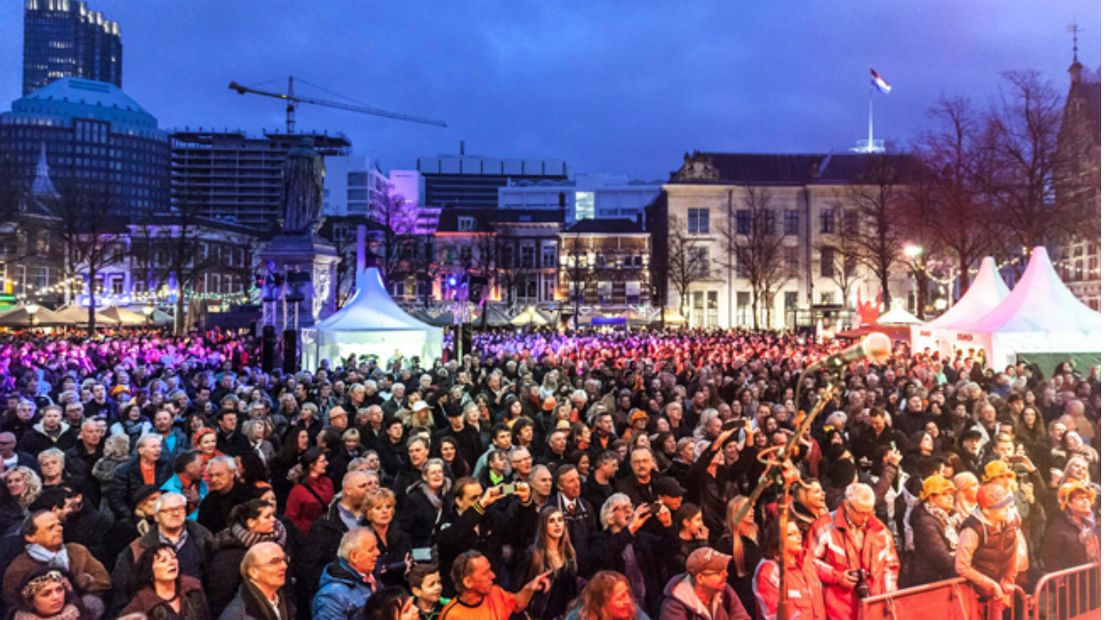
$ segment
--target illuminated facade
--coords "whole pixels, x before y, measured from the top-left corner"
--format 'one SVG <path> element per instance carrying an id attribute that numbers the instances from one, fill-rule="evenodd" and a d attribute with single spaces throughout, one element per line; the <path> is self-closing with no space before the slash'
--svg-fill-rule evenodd
<path id="1" fill-rule="evenodd" d="M 440 207 L 481 208 L 496 208 L 499 202 L 499 188 L 505 187 L 512 181 L 567 181 L 569 172 L 566 162 L 559 160 L 496 159 L 479 156 L 461 155 L 445 155 L 434 157 L 420 157 L 417 162 L 417 171 L 422 175 L 424 183 L 424 204 Z"/>
<path id="2" fill-rule="evenodd" d="M 564 210 L 565 222 L 568 226 L 587 219 L 624 219 L 644 223 L 646 207 L 655 199 L 663 184 L 658 181 L 635 181 L 622 176 L 591 174 L 576 174 L 572 180 L 558 181 L 511 181 L 507 187 L 499 188 L 499 209 L 527 211 L 539 210 L 543 211 Z"/>
<path id="3" fill-rule="evenodd" d="M 24 18 L 23 95 L 29 94 L 60 78 L 73 77 L 109 83 L 117 87 L 122 87 L 122 44 L 118 22 L 106 19 L 102 13 L 88 8 L 87 3 L 74 0 L 26 0 Z"/>

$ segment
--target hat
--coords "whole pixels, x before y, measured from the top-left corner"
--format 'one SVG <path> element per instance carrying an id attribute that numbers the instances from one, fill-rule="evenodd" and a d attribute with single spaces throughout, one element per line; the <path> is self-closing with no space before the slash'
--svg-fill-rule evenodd
<path id="1" fill-rule="evenodd" d="M 706 547 L 695 549 L 686 560 L 686 567 L 688 574 L 695 575 L 705 571 L 714 571 L 718 572 L 726 569 L 733 556 L 724 554 L 714 549 Z"/>
<path id="2" fill-rule="evenodd" d="M 1096 494 L 1094 490 L 1081 481 L 1073 480 L 1060 486 L 1057 493 L 1057 497 L 1059 504 L 1060 510 L 1066 510 L 1068 503 L 1076 493 L 1084 493 L 1089 496 L 1091 502 L 1095 502 Z"/>
<path id="3" fill-rule="evenodd" d="M 956 488 L 954 484 L 939 474 L 934 474 L 924 479 L 919 499 L 924 500 L 930 497 L 941 494 L 954 492 Z"/>
<path id="4" fill-rule="evenodd" d="M 1004 487 L 998 484 L 991 483 L 983 485 L 979 490 L 977 497 L 978 506 L 983 509 L 991 509 L 1004 507 L 1012 503 L 1013 497 L 1011 493 Z"/>
<path id="5" fill-rule="evenodd" d="M 430 408 L 429 404 L 423 400 L 417 400 L 413 405 L 411 409 L 415 412 Z"/>
<path id="6" fill-rule="evenodd" d="M 648 420 L 649 417 L 647 413 L 641 409 L 635 408 L 631 410 L 629 418 L 630 424 L 634 423 L 638 420 Z"/>
<path id="7" fill-rule="evenodd" d="M 131 507 L 136 508 L 152 495 L 162 493 L 161 489 L 155 485 L 144 485 L 135 490 L 131 495 Z"/>
<path id="8" fill-rule="evenodd" d="M 555 409 L 557 402 L 555 398 L 551 396 L 544 398 L 542 406 L 542 411 L 552 411 Z"/>
<path id="9" fill-rule="evenodd" d="M 111 388 L 109 393 L 111 397 L 115 397 L 124 392 L 129 394 L 130 390 L 127 386 L 123 385 L 118 385 Z"/>
<path id="10" fill-rule="evenodd" d="M 1001 460 L 995 460 L 988 463 L 984 469 L 983 482 L 989 482 L 998 478 L 1007 477 L 1015 478 L 1016 474 L 1011 469 L 1005 461 Z"/>
<path id="11" fill-rule="evenodd" d="M 960 443 L 963 443 L 969 440 L 981 440 L 983 437 L 982 433 L 976 429 L 972 428 L 963 432 L 960 437 Z"/>
<path id="12" fill-rule="evenodd" d="M 665 476 L 660 478 L 655 482 L 654 491 L 657 496 L 676 497 L 683 497 L 687 492 L 674 477 Z"/>

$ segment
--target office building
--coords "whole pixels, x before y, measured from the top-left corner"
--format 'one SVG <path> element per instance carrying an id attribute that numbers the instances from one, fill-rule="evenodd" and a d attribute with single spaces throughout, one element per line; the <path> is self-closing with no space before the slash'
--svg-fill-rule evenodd
<path id="1" fill-rule="evenodd" d="M 373 212 L 373 205 L 382 204 L 388 191 L 389 181 L 380 168 L 377 160 L 364 156 L 336 156 L 325 159 L 326 174 L 324 183 L 323 214 L 329 216 L 369 215 Z"/>
<path id="2" fill-rule="evenodd" d="M 499 209 L 527 211 L 539 210 L 543 211 L 564 210 L 567 226 L 588 219 L 626 219 L 636 222 L 643 222 L 647 205 L 653 202 L 662 187 L 662 181 L 643 181 L 631 180 L 623 176 L 596 174 L 576 174 L 572 180 L 556 181 L 547 180 L 537 181 L 511 179 L 509 185 L 499 189 Z"/>
<path id="3" fill-rule="evenodd" d="M 172 184 L 172 200 L 175 205 L 190 204 L 201 216 L 232 221 L 266 230 L 277 228 L 282 188 L 282 168 L 289 150 L 308 137 L 324 158 L 349 156 L 351 144 L 342 134 L 298 134 L 266 133 L 261 136 L 249 135 L 241 131 L 210 131 L 185 129 L 171 132 Z"/>
<path id="4" fill-rule="evenodd" d="M 24 15 L 23 95 L 27 95 L 60 78 L 73 77 L 109 83 L 122 88 L 122 44 L 118 22 L 106 19 L 102 13 L 88 8 L 87 3 L 74 0 L 26 0 Z"/>
<path id="5" fill-rule="evenodd" d="M 13 102 L 11 111 L 0 114 L 0 155 L 9 157 L 16 167 L 25 185 L 30 186 L 44 145 L 53 183 L 62 195 L 74 184 L 97 186 L 108 191 L 119 210 L 131 214 L 155 211 L 167 207 L 170 196 L 168 135 L 157 127 L 157 119 L 113 84 L 74 78 L 63 78 Z"/>
<path id="6" fill-rule="evenodd" d="M 559 160 L 496 159 L 479 156 L 466 155 L 462 154 L 418 158 L 417 171 L 421 173 L 424 181 L 424 204 L 440 207 L 480 208 L 496 208 L 499 203 L 498 188 L 506 187 L 512 181 L 567 181 L 569 173 L 566 162 Z"/>

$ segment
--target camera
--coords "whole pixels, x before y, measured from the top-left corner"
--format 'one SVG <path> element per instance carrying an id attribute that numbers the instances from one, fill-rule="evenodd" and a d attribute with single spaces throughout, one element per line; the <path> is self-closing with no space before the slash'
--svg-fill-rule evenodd
<path id="1" fill-rule="evenodd" d="M 663 506 L 662 502 L 656 501 L 649 504 L 649 510 L 650 514 L 655 515 L 659 514 Z"/>
<path id="2" fill-rule="evenodd" d="M 725 421 L 722 426 L 722 430 L 730 430 L 735 429 L 741 426 L 742 422 L 740 418 L 732 418 Z"/>
<path id="3" fill-rule="evenodd" d="M 512 495 L 516 494 L 516 483 L 508 483 L 502 485 L 501 491 L 504 496 Z"/>
<path id="4" fill-rule="evenodd" d="M 856 579 L 855 591 L 857 596 L 861 599 L 866 598 L 870 595 L 870 589 L 867 581 L 870 575 L 869 571 L 862 569 L 855 569 L 848 571 L 848 575 Z"/>

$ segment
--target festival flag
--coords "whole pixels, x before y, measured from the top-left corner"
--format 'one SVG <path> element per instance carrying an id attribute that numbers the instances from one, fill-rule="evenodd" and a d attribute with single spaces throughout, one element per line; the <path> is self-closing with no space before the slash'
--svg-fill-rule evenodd
<path id="1" fill-rule="evenodd" d="M 871 68 L 870 72 L 871 76 L 871 83 L 876 87 L 884 94 L 890 94 L 892 87 L 875 69 Z"/>

